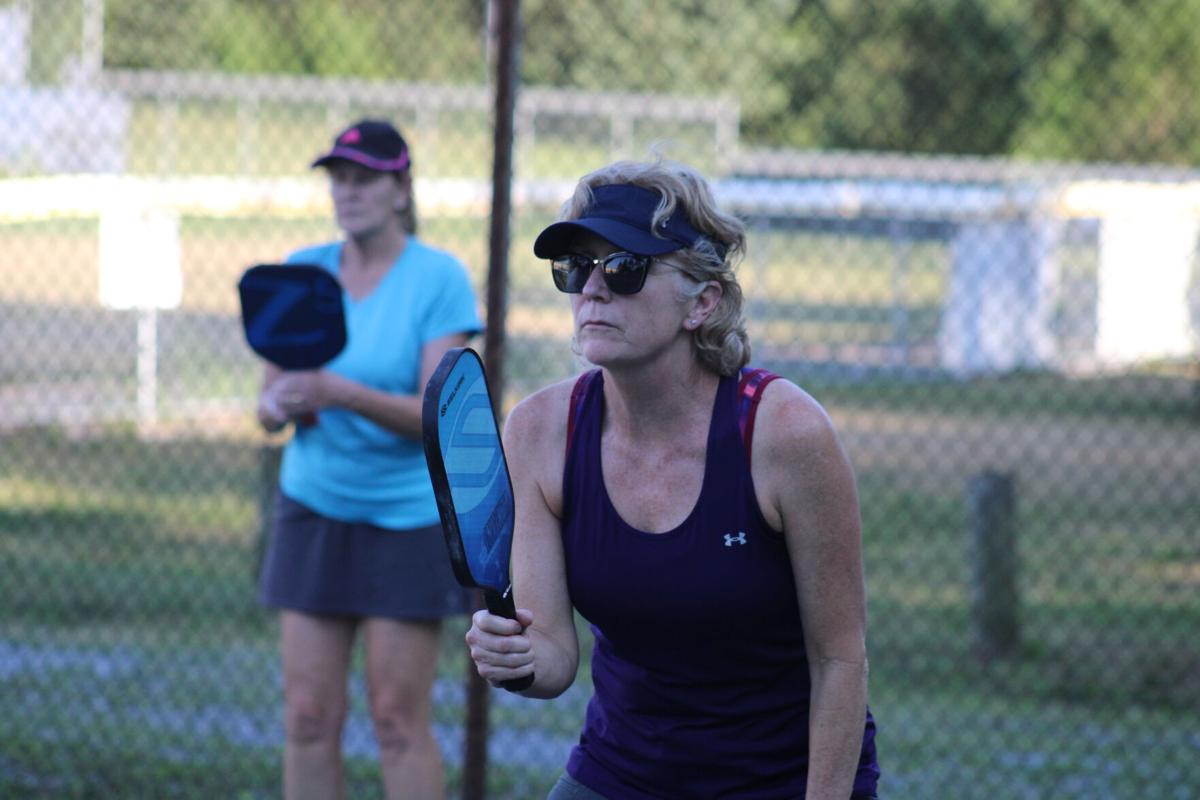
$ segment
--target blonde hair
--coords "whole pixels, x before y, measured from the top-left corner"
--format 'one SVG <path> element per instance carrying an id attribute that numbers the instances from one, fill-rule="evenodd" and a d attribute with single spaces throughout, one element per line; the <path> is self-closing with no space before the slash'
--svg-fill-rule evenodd
<path id="1" fill-rule="evenodd" d="M 707 281 L 714 281 L 721 287 L 722 295 L 715 309 L 692 334 L 694 352 L 701 366 L 724 377 L 733 375 L 750 361 L 750 346 L 743 313 L 743 294 L 734 270 L 746 252 L 745 226 L 738 218 L 719 209 L 708 183 L 696 170 L 683 164 L 660 158 L 650 162 L 618 161 L 581 177 L 572 197 L 564 204 L 559 219 L 568 220 L 580 218 L 593 203 L 592 189 L 611 184 L 631 184 L 655 191 L 664 198 L 653 214 L 652 223 L 656 227 L 678 208 L 682 208 L 691 224 L 703 236 L 693 246 L 671 253 L 673 265 L 696 284 L 694 290 L 683 292 L 686 299 L 698 297 Z"/>

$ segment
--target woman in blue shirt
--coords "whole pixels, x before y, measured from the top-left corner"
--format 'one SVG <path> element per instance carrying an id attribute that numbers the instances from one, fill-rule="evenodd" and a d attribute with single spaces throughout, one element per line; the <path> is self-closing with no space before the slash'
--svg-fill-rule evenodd
<path id="1" fill-rule="evenodd" d="M 284 452 L 270 543 L 261 578 L 262 602 L 280 609 L 285 701 L 284 789 L 286 798 L 342 796 L 341 734 L 347 707 L 347 681 L 353 641 L 362 633 L 370 710 L 379 746 L 387 797 L 439 798 L 444 794 L 442 760 L 432 732 L 432 692 L 442 617 L 469 612 L 469 596 L 453 581 L 420 440 L 422 388 L 447 349 L 465 344 L 481 327 L 467 272 L 455 258 L 416 239 L 410 153 L 400 133 L 386 121 L 362 120 L 339 134 L 332 149 L 312 164 L 326 169 L 342 240 L 293 252 L 288 262 L 318 264 L 336 275 L 343 288 L 348 346 L 321 370 L 285 372 L 268 365 L 259 397 L 258 420 L 270 432 L 292 423 L 295 431 Z"/>

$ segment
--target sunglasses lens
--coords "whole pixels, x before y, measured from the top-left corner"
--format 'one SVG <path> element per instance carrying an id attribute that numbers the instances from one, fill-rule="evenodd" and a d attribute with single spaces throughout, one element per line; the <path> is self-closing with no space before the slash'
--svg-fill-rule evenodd
<path id="1" fill-rule="evenodd" d="M 652 258 L 625 253 L 616 253 L 601 261 L 602 277 L 609 290 L 616 294 L 635 294 L 643 287 Z M 552 277 L 557 290 L 567 293 L 581 293 L 596 262 L 592 257 L 570 254 L 551 261 Z"/>
<path id="2" fill-rule="evenodd" d="M 558 290 L 567 293 L 581 293 L 593 265 L 591 259 L 576 255 L 568 255 L 561 258 L 553 260 L 551 264 L 552 276 L 555 285 Z"/>
<path id="3" fill-rule="evenodd" d="M 652 258 L 624 253 L 619 253 L 609 257 L 603 264 L 603 277 L 609 289 L 616 294 L 634 294 L 642 289 Z"/>

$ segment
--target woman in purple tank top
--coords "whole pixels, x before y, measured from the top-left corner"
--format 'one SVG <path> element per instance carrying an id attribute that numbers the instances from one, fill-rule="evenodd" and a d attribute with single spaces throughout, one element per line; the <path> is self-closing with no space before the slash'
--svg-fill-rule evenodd
<path id="1" fill-rule="evenodd" d="M 526 697 L 555 698 L 574 682 L 580 657 L 573 613 L 591 622 L 593 691 L 583 732 L 550 799 L 630 800 L 704 798 L 841 800 L 876 797 L 879 774 L 874 721 L 867 707 L 866 617 L 860 521 L 854 475 L 827 414 L 809 394 L 765 371 L 750 369 L 740 290 L 733 270 L 746 248 L 743 223 L 719 209 L 705 180 L 685 165 L 619 162 L 583 177 L 558 221 L 540 233 L 534 254 L 549 259 L 556 288 L 571 295 L 576 352 L 597 368 L 527 397 L 507 418 L 505 441 L 516 501 L 513 573 L 517 621 L 478 611 L 466 639 L 480 675 L 495 684 L 535 674 Z"/>

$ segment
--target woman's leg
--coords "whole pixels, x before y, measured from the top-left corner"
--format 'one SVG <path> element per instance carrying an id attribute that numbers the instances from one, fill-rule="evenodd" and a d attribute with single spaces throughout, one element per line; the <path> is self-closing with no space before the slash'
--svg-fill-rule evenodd
<path id="1" fill-rule="evenodd" d="M 344 794 L 342 768 L 341 737 L 347 710 L 347 678 L 356 622 L 352 619 L 313 616 L 292 611 L 283 611 L 281 615 L 282 651 L 285 703 L 284 795 L 287 800 L 342 798 Z"/>
<path id="2" fill-rule="evenodd" d="M 386 795 L 390 800 L 402 798 L 428 798 L 438 800 L 444 797 L 444 777 L 441 753 L 432 732 L 432 691 L 439 648 L 440 625 L 437 621 L 411 622 L 371 617 L 365 623 L 366 667 L 370 708 L 380 752 Z"/>

